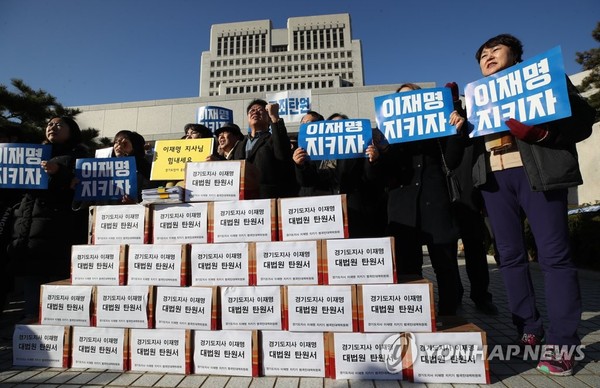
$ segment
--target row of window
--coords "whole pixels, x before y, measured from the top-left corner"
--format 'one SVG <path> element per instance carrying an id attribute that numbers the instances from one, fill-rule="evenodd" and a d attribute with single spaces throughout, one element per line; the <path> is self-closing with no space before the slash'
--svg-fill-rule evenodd
<path id="1" fill-rule="evenodd" d="M 266 53 L 266 31 L 265 33 L 261 33 L 249 35 L 226 36 L 218 37 L 217 40 L 217 56 L 262 53 Z"/>
<path id="2" fill-rule="evenodd" d="M 223 60 L 210 61 L 211 67 L 232 66 L 237 65 L 235 66 L 250 64 L 259 64 L 285 62 L 286 60 L 289 62 L 296 61 L 304 61 L 345 58 L 352 59 L 352 51 L 330 52 L 325 53 L 303 54 L 298 54 L 283 56 L 277 56 L 242 58 Z"/>
<path id="3" fill-rule="evenodd" d="M 299 31 L 293 31 L 293 47 L 295 51 L 301 50 L 326 49 L 344 47 L 344 28 L 330 28 L 328 29 L 318 29 Z"/>
<path id="4" fill-rule="evenodd" d="M 233 80 L 229 79 L 223 80 L 225 81 L 246 82 L 250 83 L 261 82 L 267 82 L 283 78 L 287 79 L 293 77 L 285 76 L 280 77 L 274 76 L 276 77 L 262 78 L 241 78 Z M 312 78 L 334 76 L 338 76 L 344 80 L 349 80 L 353 79 L 353 73 L 349 73 L 327 74 L 319 74 L 314 77 L 308 77 L 304 76 L 294 77 L 292 78 Z M 219 80 L 215 81 L 209 81 L 209 87 L 211 89 L 218 88 L 222 81 Z"/>
<path id="5" fill-rule="evenodd" d="M 322 81 L 289 83 L 258 85 L 233 86 L 225 88 L 225 94 L 231 94 L 252 93 L 261 92 L 281 91 L 290 90 L 295 90 L 333 87 L 334 85 L 333 80 L 328 81 L 324 80 Z M 215 94 L 210 95 L 217 95 L 216 91 Z"/>
<path id="6" fill-rule="evenodd" d="M 253 68 L 240 68 L 225 70 L 210 71 L 210 78 L 228 77 L 237 76 L 280 73 L 286 73 L 310 71 L 347 69 L 345 68 L 352 69 L 352 62 L 342 62 L 340 63 L 337 62 L 333 63 L 307 64 L 295 65 Z"/>

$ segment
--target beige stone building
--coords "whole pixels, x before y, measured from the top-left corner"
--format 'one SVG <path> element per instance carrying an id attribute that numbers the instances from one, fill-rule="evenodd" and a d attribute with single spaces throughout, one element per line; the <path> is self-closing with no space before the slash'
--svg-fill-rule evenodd
<path id="1" fill-rule="evenodd" d="M 398 85 L 385 85 L 363 86 L 362 52 L 360 41 L 352 39 L 349 14 L 337 14 L 288 19 L 288 29 L 272 29 L 270 20 L 212 25 L 210 51 L 202 53 L 199 97 L 83 106 L 77 106 L 82 112 L 77 119 L 82 128 L 98 128 L 101 137 L 111 137 L 120 130 L 127 129 L 141 133 L 147 140 L 178 139 L 183 135 L 183 128 L 186 123 L 195 122 L 198 108 L 204 106 L 216 106 L 232 109 L 235 123 L 242 128 L 247 128 L 246 106 L 254 98 L 265 98 L 267 93 L 291 90 L 311 90 L 311 109 L 327 116 L 337 111 L 355 118 L 368 118 L 375 125 L 374 97 L 392 93 Z M 585 184 L 571 191 L 570 202 L 575 204 L 592 203 L 600 200 L 600 135 L 597 122 L 593 136 L 577 145 Z M 587 73 L 579 73 L 570 78 L 578 85 Z M 289 132 L 297 132 L 298 123 L 287 123 Z M 436 87 L 434 82 L 420 82 L 421 87 Z"/>

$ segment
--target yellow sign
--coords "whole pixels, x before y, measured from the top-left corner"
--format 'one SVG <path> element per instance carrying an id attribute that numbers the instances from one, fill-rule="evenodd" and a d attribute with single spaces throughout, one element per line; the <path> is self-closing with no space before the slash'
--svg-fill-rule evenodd
<path id="1" fill-rule="evenodd" d="M 160 140 L 156 141 L 154 151 L 154 159 L 151 172 L 150 180 L 183 180 L 185 177 L 185 166 L 187 162 L 199 162 L 204 161 L 212 154 L 214 138 L 203 138 L 201 139 L 167 140 Z"/>

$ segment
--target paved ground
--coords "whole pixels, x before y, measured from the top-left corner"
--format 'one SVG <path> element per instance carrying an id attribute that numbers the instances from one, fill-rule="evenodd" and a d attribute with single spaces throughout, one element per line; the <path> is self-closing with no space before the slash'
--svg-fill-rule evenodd
<path id="1" fill-rule="evenodd" d="M 218 376 L 184 375 L 133 372 L 119 373 L 108 371 L 83 369 L 31 368 L 12 367 L 12 357 L 11 338 L 14 324 L 20 317 L 22 307 L 17 294 L 0 321 L 0 387 L 118 387 L 122 386 L 141 387 L 316 387 L 450 387 L 459 385 L 441 384 L 415 384 L 406 382 L 384 381 L 337 380 L 314 378 L 273 378 L 269 377 L 247 378 Z M 536 363 L 513 359 L 508 361 L 490 360 L 491 386 L 502 387 L 566 387 L 571 388 L 586 387 L 600 387 L 600 272 L 582 271 L 580 277 L 584 309 L 581 326 L 579 330 L 585 350 L 585 357 L 576 367 L 574 377 L 548 377 L 534 370 Z M 501 314 L 491 317 L 478 313 L 468 298 L 464 298 L 460 313 L 463 318 L 476 324 L 486 331 L 489 345 L 510 344 L 515 340 L 515 334 L 506 305 L 506 297 L 498 270 L 491 261 L 491 290 Z M 543 284 L 538 266 L 532 265 L 532 274 L 537 285 L 536 291 L 540 302 L 543 307 Z M 461 272 L 465 286 L 465 296 L 469 293 L 468 284 L 463 261 L 461 261 Z M 424 272 L 430 279 L 434 278 L 432 269 L 428 264 Z M 542 306 L 541 311 L 545 315 L 545 310 Z"/>

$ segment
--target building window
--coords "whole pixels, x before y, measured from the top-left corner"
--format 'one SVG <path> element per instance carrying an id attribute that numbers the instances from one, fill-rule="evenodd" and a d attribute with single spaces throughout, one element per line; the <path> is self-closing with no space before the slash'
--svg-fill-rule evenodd
<path id="1" fill-rule="evenodd" d="M 345 46 L 344 41 L 344 32 L 343 28 L 339 28 L 338 30 L 339 38 L 339 47 L 343 48 Z"/>
<path id="2" fill-rule="evenodd" d="M 298 31 L 294 31 L 293 34 L 293 46 L 295 51 L 298 50 Z"/>
<path id="3" fill-rule="evenodd" d="M 325 47 L 324 36 L 324 32 L 321 28 L 319 31 L 319 47 L 320 49 L 324 49 Z"/>

